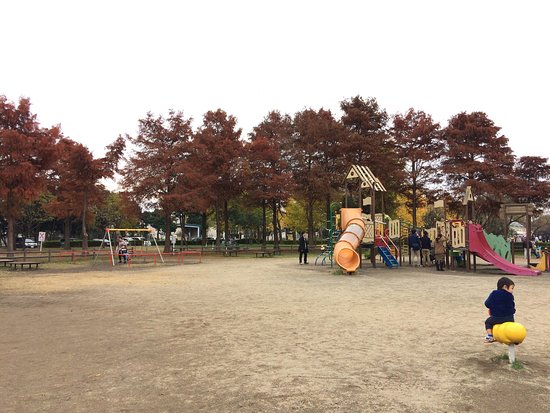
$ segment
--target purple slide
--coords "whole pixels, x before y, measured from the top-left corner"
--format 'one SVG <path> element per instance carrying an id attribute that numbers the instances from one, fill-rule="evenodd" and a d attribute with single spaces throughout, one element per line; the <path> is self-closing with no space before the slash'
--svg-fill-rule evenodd
<path id="1" fill-rule="evenodd" d="M 516 265 L 508 261 L 497 254 L 493 250 L 489 245 L 484 234 L 480 224 L 468 224 L 469 238 L 469 248 L 470 252 L 476 253 L 480 258 L 492 264 L 503 271 L 513 275 L 521 275 L 532 276 L 541 275 L 540 271 L 533 269 Z"/>

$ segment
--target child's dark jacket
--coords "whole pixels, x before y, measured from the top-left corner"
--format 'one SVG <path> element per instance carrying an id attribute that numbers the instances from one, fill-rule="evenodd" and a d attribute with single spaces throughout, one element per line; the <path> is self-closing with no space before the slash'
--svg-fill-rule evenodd
<path id="1" fill-rule="evenodd" d="M 514 298 L 513 294 L 507 291 L 503 290 L 493 290 L 486 300 L 484 304 L 490 311 L 490 315 L 494 317 L 502 317 L 511 316 L 515 314 L 515 305 Z"/>

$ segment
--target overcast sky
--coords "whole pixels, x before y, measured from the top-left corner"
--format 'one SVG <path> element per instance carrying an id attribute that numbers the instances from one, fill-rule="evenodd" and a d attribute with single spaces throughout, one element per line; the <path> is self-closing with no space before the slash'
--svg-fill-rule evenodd
<path id="1" fill-rule="evenodd" d="M 549 27 L 546 1 L 468 0 L 454 1 L 430 0 L 323 1 L 278 0 L 116 1 L 0 0 L 0 29 L 2 34 L 0 93 L 15 102 L 20 96 L 29 97 L 43 127 L 60 123 L 65 134 L 84 144 L 98 157 L 119 134 L 136 134 L 137 123 L 148 111 L 165 116 L 170 108 L 182 111 L 199 125 L 205 112 L 220 108 L 237 118 L 245 136 L 274 108 L 291 115 L 306 108 L 329 109 L 340 118 L 339 102 L 354 96 L 374 97 L 389 114 L 404 113 L 410 107 L 427 112 L 444 127 L 450 117 L 462 111 L 483 111 L 502 129 L 516 155 L 550 156 L 547 100 L 550 95 Z"/>

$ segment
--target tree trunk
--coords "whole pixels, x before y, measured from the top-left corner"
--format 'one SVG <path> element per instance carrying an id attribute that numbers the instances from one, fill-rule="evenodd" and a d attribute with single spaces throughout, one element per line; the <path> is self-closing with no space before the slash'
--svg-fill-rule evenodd
<path id="1" fill-rule="evenodd" d="M 278 205 L 277 225 L 277 229 L 279 236 L 279 241 L 283 240 L 282 239 L 282 235 L 281 218 L 281 214 L 279 213 L 279 209 L 280 205 Z"/>
<path id="2" fill-rule="evenodd" d="M 277 215 L 278 217 L 277 210 L 277 203 L 274 199 L 272 202 L 272 218 L 273 232 L 274 240 L 273 238 L 274 244 L 274 249 L 278 249 L 279 247 L 279 237 L 277 225 Z"/>
<path id="3" fill-rule="evenodd" d="M 310 197 L 307 202 L 307 212 L 306 210 L 307 216 L 308 234 L 310 241 L 314 241 L 313 232 L 313 214 L 314 200 Z"/>
<path id="4" fill-rule="evenodd" d="M 331 213 L 331 198 L 330 193 L 327 193 L 326 196 L 326 201 L 325 199 L 326 205 L 325 204 L 326 209 L 326 226 L 330 231 Z M 362 206 L 363 205 L 360 205 L 360 209 Z M 360 202 L 361 204 L 361 199 Z"/>
<path id="5" fill-rule="evenodd" d="M 186 218 L 186 214 L 182 213 L 180 213 L 180 217 L 181 235 L 181 243 L 182 251 L 185 244 L 186 246 L 187 244 L 187 242 L 185 234 Z"/>
<path id="6" fill-rule="evenodd" d="M 164 252 L 171 252 L 171 213 L 167 212 L 165 214 L 165 227 L 166 227 L 165 231 L 165 235 Z"/>
<path id="7" fill-rule="evenodd" d="M 8 253 L 13 253 L 15 245 L 15 218 L 9 214 L 7 218 L 7 233 L 8 231 L 7 240 L 7 247 Z"/>
<path id="8" fill-rule="evenodd" d="M 15 208 L 11 191 L 9 191 L 7 196 L 6 205 L 7 234 L 8 239 L 7 240 L 7 244 L 8 254 L 9 252 L 11 257 L 16 248 L 16 244 L 15 239 L 16 241 L 15 224 Z"/>
<path id="9" fill-rule="evenodd" d="M 84 201 L 82 215 L 82 249 L 85 251 L 89 250 L 88 249 L 88 236 L 86 223 L 87 215 L 87 209 L 88 205 L 87 200 L 87 195 L 84 196 Z"/>
<path id="10" fill-rule="evenodd" d="M 262 248 L 265 249 L 266 247 L 266 229 L 267 225 L 266 212 L 266 200 L 262 200 L 262 230 L 261 234 L 262 240 Z"/>
<path id="11" fill-rule="evenodd" d="M 413 162 L 411 166 L 412 182 L 412 188 L 411 186 L 412 194 L 412 215 L 413 227 L 417 229 L 417 193 L 416 172 L 416 164 Z"/>
<path id="12" fill-rule="evenodd" d="M 224 236 L 226 245 L 228 244 L 230 237 L 229 221 L 228 210 L 228 204 L 227 200 L 224 200 Z"/>
<path id="13" fill-rule="evenodd" d="M 200 215 L 202 215 L 202 225 L 203 229 L 202 238 L 202 244 L 204 245 L 206 244 L 207 234 L 207 212 L 204 212 Z"/>
<path id="14" fill-rule="evenodd" d="M 68 250 L 70 249 L 70 236 L 71 220 L 70 216 L 67 216 L 64 221 L 64 242 L 63 249 Z"/>
<path id="15" fill-rule="evenodd" d="M 218 248 L 220 245 L 220 235 L 221 229 L 219 201 L 216 201 L 215 205 L 215 209 L 216 229 L 216 239 L 215 243 Z"/>
<path id="16" fill-rule="evenodd" d="M 412 192 L 412 223 L 414 228 L 417 228 L 417 197 L 416 199 L 417 194 L 416 187 L 413 183 Z"/>

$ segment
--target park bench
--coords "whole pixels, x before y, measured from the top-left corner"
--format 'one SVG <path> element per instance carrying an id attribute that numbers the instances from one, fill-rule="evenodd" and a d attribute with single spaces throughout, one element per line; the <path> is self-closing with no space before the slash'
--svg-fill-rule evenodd
<path id="1" fill-rule="evenodd" d="M 256 258 L 262 257 L 263 258 L 268 257 L 272 257 L 273 253 L 274 252 L 268 251 L 258 251 L 260 252 L 255 252 Z"/>
<path id="2" fill-rule="evenodd" d="M 237 256 L 240 248 L 237 246 L 227 246 L 224 252 L 224 256 Z"/>
<path id="3" fill-rule="evenodd" d="M 12 269 L 17 270 L 17 268 L 18 264 L 21 268 L 22 271 L 24 266 L 28 266 L 29 271 L 33 265 L 34 265 L 37 270 L 39 265 L 43 263 L 39 261 L 13 261 L 7 263 Z"/>
<path id="4" fill-rule="evenodd" d="M 13 259 L 6 258 L 2 258 L 1 260 L 0 258 L 0 262 L 4 264 L 4 267 L 6 267 L 8 263 L 10 263 L 14 261 Z"/>

